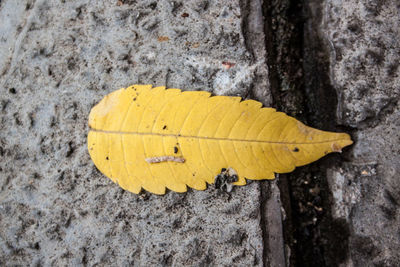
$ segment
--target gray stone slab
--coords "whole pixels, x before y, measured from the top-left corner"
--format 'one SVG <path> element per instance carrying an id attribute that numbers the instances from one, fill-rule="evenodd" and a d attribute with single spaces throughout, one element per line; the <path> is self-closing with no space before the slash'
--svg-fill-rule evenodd
<path id="1" fill-rule="evenodd" d="M 343 218 L 348 222 L 350 231 L 349 244 L 349 257 L 344 266 L 396 266 L 400 261 L 400 227 L 399 218 L 400 188 L 400 146 L 399 102 L 400 86 L 400 9 L 397 1 L 323 1 L 323 19 L 320 29 L 330 48 L 331 82 L 337 91 L 339 97 L 338 110 L 338 123 L 354 128 L 353 135 L 356 142 L 346 156 L 350 161 L 341 167 L 333 168 L 327 172 L 334 203 L 332 213 L 335 218 Z"/>
<path id="2" fill-rule="evenodd" d="M 137 195 L 125 192 L 96 170 L 86 150 L 87 116 L 92 106 L 111 91 L 137 83 L 161 85 L 189 90 L 207 90 L 215 94 L 248 96 L 253 95 L 266 104 L 271 103 L 266 65 L 260 1 L 127 1 L 55 1 L 8 0 L 0 2 L 0 113 L 0 177 L 0 265 L 96 265 L 141 266 L 164 265 L 183 266 L 284 265 L 284 260 L 278 188 L 264 183 L 262 192 L 259 181 L 236 189 L 230 194 L 220 192 L 211 186 L 205 191 L 190 191 L 184 195 L 170 192 L 163 196 L 147 194 Z M 222 62 L 234 63 L 233 68 L 227 68 Z"/>

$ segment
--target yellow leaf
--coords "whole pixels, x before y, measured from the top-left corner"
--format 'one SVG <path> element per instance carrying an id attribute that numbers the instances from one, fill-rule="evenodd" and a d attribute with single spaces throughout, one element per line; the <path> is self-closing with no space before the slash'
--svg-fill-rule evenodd
<path id="1" fill-rule="evenodd" d="M 178 192 L 187 192 L 187 186 L 199 190 L 206 190 L 206 185 L 214 182 L 214 177 L 220 173 L 222 168 L 231 167 L 239 175 L 235 185 L 246 185 L 246 179 L 258 180 L 275 178 L 274 173 L 285 173 L 293 171 L 296 166 L 301 166 L 312 162 L 331 152 L 339 152 L 344 147 L 353 143 L 347 133 L 335 133 L 322 131 L 308 127 L 291 117 L 272 108 L 262 108 L 262 104 L 253 100 L 241 101 L 241 97 L 213 96 L 208 92 L 200 91 L 190 91 L 182 92 L 178 89 L 153 88 L 149 85 L 134 85 L 128 88 L 115 91 L 106 96 L 91 111 L 89 118 L 88 148 L 91 158 L 100 171 L 123 188 L 137 194 L 143 189 L 156 194 L 164 194 L 166 188 Z"/>

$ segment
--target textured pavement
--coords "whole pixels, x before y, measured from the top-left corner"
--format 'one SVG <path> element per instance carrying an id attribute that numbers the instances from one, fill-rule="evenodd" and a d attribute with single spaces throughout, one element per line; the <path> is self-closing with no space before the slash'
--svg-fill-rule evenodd
<path id="1" fill-rule="evenodd" d="M 147 194 L 137 195 L 125 192 L 97 171 L 90 159 L 86 148 L 87 120 L 91 107 L 111 91 L 134 84 L 164 85 L 185 90 L 206 90 L 218 95 L 258 96 L 265 104 L 270 104 L 261 13 L 258 1 L 185 1 L 181 3 L 170 1 L 112 1 L 93 3 L 89 1 L 1 1 L 0 18 L 8 22 L 1 27 L 0 61 L 1 107 L 1 135 L 0 250 L 0 263 L 14 265 L 30 263 L 47 265 L 106 265 L 141 266 L 164 265 L 186 266 L 215 265 L 223 266 L 248 265 L 263 266 L 264 262 L 284 263 L 280 216 L 279 194 L 276 186 L 261 197 L 260 184 L 255 182 L 245 187 L 237 188 L 230 194 L 218 191 L 212 186 L 202 192 L 190 190 L 186 195 L 170 192 L 163 196 Z M 271 246 L 276 250 L 272 260 L 267 252 L 269 226 L 277 224 Z M 266 222 L 261 212 L 273 214 Z M 230 68 L 226 68 L 226 61 L 235 64 Z"/>
<path id="2" fill-rule="evenodd" d="M 304 84 L 304 98 L 316 118 L 330 118 L 317 112 L 332 109 L 334 120 L 327 122 L 352 135 L 355 144 L 341 153 L 311 167 L 325 173 L 330 210 L 322 211 L 331 215 L 332 225 L 340 222 L 339 233 L 331 229 L 328 235 L 343 238 L 340 247 L 334 242 L 330 247 L 340 252 L 325 251 L 323 262 L 328 266 L 395 266 L 400 260 L 400 181 L 399 147 L 400 41 L 400 9 L 396 1 L 308 1 L 300 8 L 290 7 L 291 17 L 283 11 L 290 1 L 233 0 L 143 1 L 127 0 L 93 1 L 35 0 L 2 0 L 0 4 L 0 166 L 0 266 L 38 265 L 199 266 L 293 266 L 302 256 L 294 250 L 292 231 L 281 227 L 295 220 L 290 210 L 282 208 L 281 199 L 293 206 L 293 189 L 278 188 L 276 181 L 253 182 L 227 193 L 210 186 L 204 191 L 190 190 L 184 194 L 169 192 L 164 196 L 148 194 L 135 195 L 124 191 L 96 170 L 86 150 L 87 119 L 90 109 L 105 95 L 117 89 L 134 84 L 149 84 L 192 90 L 207 90 L 216 95 L 232 95 L 259 100 L 267 106 L 286 105 L 290 112 L 301 106 L 297 97 L 291 98 L 291 78 Z M 287 37 L 297 29 L 286 28 L 285 17 L 289 19 L 303 18 L 297 44 L 288 42 Z M 276 71 L 275 62 L 287 66 L 288 73 Z M 275 17 L 264 17 L 268 8 L 274 9 Z M 327 63 L 322 69 L 314 60 Z M 275 71 L 281 83 L 274 83 Z M 295 44 L 300 47 L 299 53 L 293 52 Z M 330 100 L 317 97 L 331 94 Z M 295 229 L 307 226 L 291 224 Z"/>

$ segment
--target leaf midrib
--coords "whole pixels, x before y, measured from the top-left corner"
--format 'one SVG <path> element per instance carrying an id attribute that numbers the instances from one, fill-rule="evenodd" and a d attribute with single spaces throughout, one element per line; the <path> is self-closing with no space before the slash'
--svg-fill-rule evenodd
<path id="1" fill-rule="evenodd" d="M 262 143 L 274 144 L 289 145 L 311 145 L 328 143 L 341 141 L 348 140 L 344 138 L 329 140 L 322 141 L 306 142 L 286 142 L 276 141 L 258 140 L 248 139 L 226 138 L 209 137 L 203 136 L 193 136 L 183 135 L 154 133 L 134 132 L 109 131 L 94 129 L 90 128 L 90 131 L 95 132 L 110 134 L 124 135 L 125 134 L 129 135 L 152 136 L 170 137 L 181 138 L 188 138 L 209 140 L 224 141 L 239 142 Z"/>

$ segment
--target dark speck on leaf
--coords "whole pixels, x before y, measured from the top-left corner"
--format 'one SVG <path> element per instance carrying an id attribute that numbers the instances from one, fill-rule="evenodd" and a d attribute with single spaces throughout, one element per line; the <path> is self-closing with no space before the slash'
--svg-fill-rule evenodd
<path id="1" fill-rule="evenodd" d="M 231 168 L 221 168 L 221 173 L 216 176 L 214 181 L 215 185 L 215 188 L 223 191 L 227 193 L 231 192 L 233 190 L 233 186 L 235 186 L 231 183 L 238 182 L 239 178 L 235 171 Z"/>
<path id="2" fill-rule="evenodd" d="M 106 157 L 106 160 L 109 160 L 109 157 Z"/>
<path id="3" fill-rule="evenodd" d="M 174 153 L 176 154 L 178 152 L 178 148 L 176 147 L 174 147 Z"/>
<path id="4" fill-rule="evenodd" d="M 163 128 L 164 131 L 167 127 L 167 125 L 164 125 Z"/>
<path id="5" fill-rule="evenodd" d="M 229 183 L 237 182 L 238 180 L 238 176 L 236 175 L 234 175 L 229 177 L 225 180 Z"/>
<path id="6" fill-rule="evenodd" d="M 132 101 L 136 101 L 136 97 L 132 99 L 134 100 Z"/>
<path id="7" fill-rule="evenodd" d="M 218 175 L 215 180 L 215 187 L 218 189 L 220 189 L 222 184 L 221 180 L 222 182 L 222 180 L 220 175 Z"/>
<path id="8" fill-rule="evenodd" d="M 299 152 L 299 148 L 295 147 L 293 150 L 293 152 Z"/>

